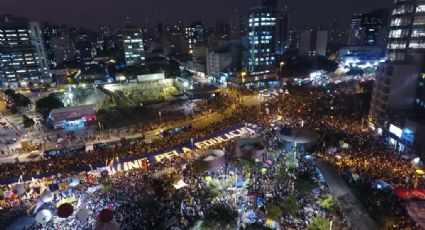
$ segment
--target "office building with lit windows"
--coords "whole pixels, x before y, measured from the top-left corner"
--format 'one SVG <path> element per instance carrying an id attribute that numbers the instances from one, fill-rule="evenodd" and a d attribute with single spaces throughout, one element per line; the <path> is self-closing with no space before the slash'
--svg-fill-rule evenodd
<path id="1" fill-rule="evenodd" d="M 250 75 L 255 75 L 268 74 L 274 71 L 276 48 L 277 16 L 274 7 L 264 4 L 261 6 L 250 9 L 249 15 L 248 30 L 248 71 Z"/>
<path id="2" fill-rule="evenodd" d="M 353 14 L 351 21 L 351 26 L 349 36 L 348 45 L 353 46 L 375 46 L 383 48 L 387 45 L 389 13 L 387 9 L 378 9 L 372 11 L 368 13 L 360 14 Z"/>
<path id="3" fill-rule="evenodd" d="M 188 43 L 189 53 L 193 54 L 195 46 L 200 44 L 204 42 L 205 40 L 205 28 L 202 22 L 200 21 L 195 21 L 193 24 L 185 27 L 185 32 L 184 34 L 186 39 Z"/>
<path id="4" fill-rule="evenodd" d="M 122 30 L 122 35 L 125 61 L 127 66 L 136 65 L 144 65 L 145 63 L 145 57 L 144 44 L 142 36 L 142 31 L 139 29 L 132 27 L 128 27 Z"/>
<path id="5" fill-rule="evenodd" d="M 395 0 L 389 30 L 387 50 L 388 60 L 378 66 L 369 115 L 370 126 L 378 132 L 387 136 L 389 140 L 399 151 L 419 145 L 425 146 L 425 137 L 417 130 L 423 129 L 425 122 L 425 67 L 424 63 L 425 45 L 425 1 L 417 0 Z"/>
<path id="6" fill-rule="evenodd" d="M 29 21 L 25 18 L 17 18 L 9 16 L 2 16 L 0 19 L 0 87 L 24 87 L 30 83 L 46 83 L 51 82 L 51 78 L 49 74 L 48 63 L 44 46 L 41 27 L 38 23 Z"/>

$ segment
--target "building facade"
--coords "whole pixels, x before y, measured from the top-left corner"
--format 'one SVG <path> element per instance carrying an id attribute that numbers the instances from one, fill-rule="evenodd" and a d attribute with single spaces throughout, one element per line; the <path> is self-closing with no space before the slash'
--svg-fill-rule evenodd
<path id="1" fill-rule="evenodd" d="M 185 37 L 188 43 L 189 53 L 193 54 L 193 50 L 195 46 L 200 44 L 204 42 L 205 40 L 205 28 L 202 22 L 198 21 L 197 21 L 192 24 L 192 25 L 185 27 Z"/>
<path id="2" fill-rule="evenodd" d="M 44 46 L 41 27 L 38 23 L 29 21 L 25 18 L 17 18 L 9 16 L 2 16 L 0 19 L 0 79 L 2 87 L 24 87 L 30 83 L 47 83 L 51 82 L 51 77 L 49 73 L 48 63 Z"/>
<path id="3" fill-rule="evenodd" d="M 404 131 L 403 126 L 410 120 L 420 121 L 417 126 L 418 128 L 425 119 L 425 88 L 424 84 L 425 78 L 423 73 L 425 72 L 424 57 L 425 47 L 425 2 L 420 0 L 395 0 L 390 23 L 387 48 L 388 62 L 380 64 L 377 73 L 369 116 L 371 126 L 385 135 L 393 139 L 391 141 L 401 152 L 407 145 L 410 149 L 415 148 L 416 142 L 409 143 L 403 141 Z M 390 95 L 394 95 L 392 100 Z"/>
<path id="4" fill-rule="evenodd" d="M 276 46 L 277 20 L 276 13 L 273 7 L 263 5 L 263 6 L 252 8 L 249 13 L 248 36 L 248 70 L 251 75 L 267 74 L 272 72 L 274 70 L 276 50 Z"/>
<path id="5" fill-rule="evenodd" d="M 207 73 L 208 77 L 212 77 L 218 81 L 220 81 L 221 73 L 224 72 L 228 72 L 229 68 L 231 67 L 232 61 L 232 53 L 228 51 L 220 51 L 208 50 L 207 55 Z"/>
<path id="6" fill-rule="evenodd" d="M 66 33 L 64 36 L 56 37 L 50 39 L 49 44 L 51 46 L 52 58 L 51 62 L 54 66 L 62 64 L 68 62 L 75 61 L 76 59 L 76 51 L 74 43 L 72 41 Z"/>
<path id="7" fill-rule="evenodd" d="M 389 14 L 388 10 L 384 9 L 379 9 L 363 14 L 353 14 L 351 22 L 350 34 L 349 35 L 348 45 L 355 46 L 377 46 L 383 48 L 386 46 L 387 42 L 388 30 L 389 18 Z"/>
<path id="8" fill-rule="evenodd" d="M 125 61 L 127 66 L 136 65 L 145 65 L 145 57 L 144 44 L 142 36 L 142 31 L 139 29 L 131 27 L 128 27 L 122 30 L 123 47 Z"/>
<path id="9" fill-rule="evenodd" d="M 326 56 L 327 47 L 328 35 L 328 31 L 308 30 L 304 30 L 300 32 L 299 52 L 299 56 L 307 56 L 311 57 L 318 56 Z"/>

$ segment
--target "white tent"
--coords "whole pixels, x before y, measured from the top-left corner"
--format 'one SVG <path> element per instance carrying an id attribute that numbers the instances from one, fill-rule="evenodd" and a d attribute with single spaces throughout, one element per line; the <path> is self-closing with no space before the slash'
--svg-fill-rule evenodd
<path id="1" fill-rule="evenodd" d="M 39 211 L 36 216 L 35 219 L 37 223 L 44 224 L 50 221 L 53 215 L 52 214 L 50 210 L 45 209 L 40 211 Z"/>
<path id="2" fill-rule="evenodd" d="M 18 195 L 22 195 L 26 192 L 25 185 L 24 183 L 17 183 L 15 186 L 16 194 Z"/>
<path id="3" fill-rule="evenodd" d="M 80 182 L 80 180 L 78 176 L 71 176 L 69 179 L 68 184 L 69 182 L 69 186 L 73 187 L 77 186 Z"/>
<path id="4" fill-rule="evenodd" d="M 40 197 L 40 199 L 43 203 L 47 203 L 51 202 L 54 198 L 54 194 L 48 189 L 45 189 L 42 193 Z"/>

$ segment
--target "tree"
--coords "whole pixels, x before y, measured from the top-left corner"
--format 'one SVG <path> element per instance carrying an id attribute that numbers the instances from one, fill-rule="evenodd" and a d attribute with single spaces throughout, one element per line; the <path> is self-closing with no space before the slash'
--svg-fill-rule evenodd
<path id="1" fill-rule="evenodd" d="M 171 59 L 165 69 L 165 76 L 169 77 L 173 77 L 180 76 L 181 72 L 180 68 L 180 64 L 176 61 L 172 60 Z"/>
<path id="2" fill-rule="evenodd" d="M 205 216 L 205 220 L 203 224 L 202 229 L 234 229 L 236 223 L 237 211 L 234 210 L 226 206 L 222 205 L 215 205 L 209 209 Z"/>
<path id="3" fill-rule="evenodd" d="M 29 116 L 23 115 L 23 123 L 25 128 L 31 127 L 34 126 L 35 123 L 33 119 L 28 117 Z"/>
<path id="4" fill-rule="evenodd" d="M 222 186 L 221 185 L 219 180 L 215 179 L 210 179 L 212 180 L 208 181 L 208 193 L 209 197 L 213 198 L 217 197 L 222 194 L 223 190 Z"/>
<path id="5" fill-rule="evenodd" d="M 330 221 L 324 217 L 320 216 L 319 216 L 315 218 L 314 218 L 312 222 L 309 224 L 307 229 L 310 230 L 326 230 L 330 229 Z"/>
<path id="6" fill-rule="evenodd" d="M 134 65 L 130 66 L 128 66 L 123 70 L 123 74 L 128 78 L 126 79 L 136 79 L 137 75 L 139 75 L 146 74 L 147 70 L 146 71 L 146 67 L 142 66 Z"/>
<path id="7" fill-rule="evenodd" d="M 48 119 L 47 118 L 51 110 L 64 107 L 64 105 L 60 99 L 54 94 L 52 93 L 47 96 L 43 98 L 42 98 L 36 102 L 36 111 L 42 115 L 44 119 Z"/>
<path id="8" fill-rule="evenodd" d="M 19 107 L 28 107 L 31 103 L 30 99 L 24 95 L 20 94 L 21 93 L 17 93 L 13 90 L 11 89 L 7 89 L 3 92 L 7 95 L 12 99 L 14 106 L 16 106 L 16 112 Z"/>
<path id="9" fill-rule="evenodd" d="M 297 213 L 299 209 L 299 206 L 296 198 L 292 197 L 288 197 L 282 202 L 281 207 L 282 211 L 284 215 L 290 215 L 295 216 Z"/>
<path id="10" fill-rule="evenodd" d="M 328 196 L 327 198 L 321 201 L 320 206 L 321 208 L 326 209 L 332 211 L 333 211 L 338 204 L 338 202 L 336 198 L 332 196 Z"/>
<path id="11" fill-rule="evenodd" d="M 298 191 L 303 194 L 310 194 L 313 189 L 317 187 L 317 185 L 312 179 L 310 174 L 305 172 L 298 175 L 297 179 L 295 182 L 295 189 Z"/>
<path id="12" fill-rule="evenodd" d="M 17 114 L 18 112 L 18 107 L 16 105 L 12 105 L 10 108 L 11 113 L 13 114 Z"/>
<path id="13" fill-rule="evenodd" d="M 15 94 L 15 91 L 11 89 L 7 88 L 9 89 L 4 90 L 4 93 L 9 96 L 13 96 L 11 95 Z"/>
<path id="14" fill-rule="evenodd" d="M 283 212 L 281 208 L 282 207 L 278 207 L 280 206 L 273 204 L 271 204 L 267 206 L 267 213 L 270 218 L 276 220 L 280 218 L 283 214 Z"/>
<path id="15" fill-rule="evenodd" d="M 333 72 L 337 70 L 338 66 L 338 63 L 334 61 L 330 60 L 325 57 L 319 57 L 321 56 L 317 57 L 317 61 L 318 69 L 322 69 L 329 73 L 329 72 Z"/>

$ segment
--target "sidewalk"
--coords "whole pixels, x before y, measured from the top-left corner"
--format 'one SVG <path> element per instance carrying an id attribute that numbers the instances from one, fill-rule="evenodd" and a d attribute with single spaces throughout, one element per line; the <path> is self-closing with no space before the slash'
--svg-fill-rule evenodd
<path id="1" fill-rule="evenodd" d="M 316 165 L 325 178 L 326 181 L 333 196 L 335 196 L 339 200 L 343 212 L 350 220 L 351 225 L 351 229 L 358 230 L 378 230 L 380 229 L 378 225 L 368 214 L 366 209 L 357 197 L 353 193 L 349 187 L 339 174 L 337 170 L 330 165 L 326 163 L 321 160 L 316 160 Z"/>

